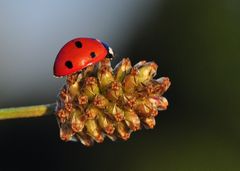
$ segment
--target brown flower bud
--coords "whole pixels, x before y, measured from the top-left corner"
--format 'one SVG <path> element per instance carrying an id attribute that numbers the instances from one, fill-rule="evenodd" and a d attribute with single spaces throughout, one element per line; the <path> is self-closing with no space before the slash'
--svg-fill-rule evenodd
<path id="1" fill-rule="evenodd" d="M 113 134 L 115 129 L 113 124 L 110 120 L 103 112 L 99 111 L 97 119 L 100 127 L 109 135 L 112 135 Z"/>
<path id="2" fill-rule="evenodd" d="M 99 113 L 99 109 L 96 107 L 92 105 L 89 105 L 86 110 L 86 112 L 85 112 L 88 119 L 94 119 L 97 115 Z"/>
<path id="3" fill-rule="evenodd" d="M 156 115 L 156 111 L 157 111 L 156 107 L 154 107 L 150 101 L 146 98 L 139 98 L 138 100 L 137 98 L 135 105 L 134 104 L 134 109 L 138 114 L 139 116 L 148 117 L 154 115 Z"/>
<path id="4" fill-rule="evenodd" d="M 123 95 L 123 93 L 122 87 L 121 83 L 117 82 L 118 81 L 113 81 L 110 85 L 108 90 L 107 91 L 106 96 L 109 100 L 114 101 L 119 100 L 117 99 Z"/>
<path id="5" fill-rule="evenodd" d="M 112 118 L 113 118 L 117 121 L 122 121 L 124 118 L 124 111 L 115 104 L 117 103 L 109 103 L 109 104 L 106 108 L 106 114 L 107 114 Z"/>
<path id="6" fill-rule="evenodd" d="M 69 117 L 69 112 L 64 109 L 59 109 L 56 113 L 57 117 L 58 116 L 60 123 L 64 123 Z"/>
<path id="7" fill-rule="evenodd" d="M 164 94 L 162 93 L 166 92 L 170 85 L 171 84 L 168 77 L 162 77 L 156 80 L 153 80 L 149 82 L 148 83 L 145 87 L 145 91 L 146 90 L 148 94 L 154 94 L 159 95 L 157 96 Z"/>
<path id="8" fill-rule="evenodd" d="M 153 129 L 156 123 L 155 118 L 151 116 L 152 117 L 146 117 L 141 119 L 141 120 L 143 124 L 146 129 Z"/>
<path id="9" fill-rule="evenodd" d="M 162 77 L 156 80 L 160 85 L 159 88 L 155 88 L 156 90 L 155 89 L 156 93 L 157 93 L 161 95 L 167 91 L 171 84 L 171 83 L 168 77 Z"/>
<path id="10" fill-rule="evenodd" d="M 125 116 L 125 120 L 128 127 L 134 131 L 136 131 L 140 129 L 140 120 L 138 116 L 133 110 L 129 109 L 129 110 L 124 111 Z"/>
<path id="11" fill-rule="evenodd" d="M 156 63 L 152 62 L 148 62 L 146 63 L 145 63 L 141 66 L 139 66 L 138 72 L 136 76 L 135 77 L 137 84 L 138 85 L 142 83 L 145 83 L 151 80 L 152 80 L 152 78 L 156 75 L 157 67 L 158 67 Z"/>
<path id="12" fill-rule="evenodd" d="M 96 120 L 92 119 L 88 119 L 90 120 L 87 120 L 85 125 L 87 130 L 87 132 L 95 141 L 99 143 L 103 142 L 104 138 L 96 122 Z"/>
<path id="13" fill-rule="evenodd" d="M 73 129 L 72 131 L 70 123 L 66 122 L 67 123 L 60 124 L 60 137 L 63 141 L 67 141 L 71 140 L 71 139 L 74 134 Z"/>
<path id="14" fill-rule="evenodd" d="M 93 104 L 99 108 L 101 109 L 105 109 L 109 104 L 109 102 L 107 98 L 102 95 L 99 95 L 95 96 L 95 97 L 93 101 Z"/>
<path id="15" fill-rule="evenodd" d="M 114 79 L 111 66 L 107 63 L 109 62 L 105 62 L 108 60 L 102 60 L 104 61 L 100 62 L 99 67 L 99 69 L 97 73 L 97 76 L 102 93 L 103 92 L 104 92 L 109 84 L 113 81 L 114 81 Z"/>
<path id="16" fill-rule="evenodd" d="M 135 78 L 138 72 L 138 70 L 136 68 L 132 68 L 130 73 L 124 78 L 123 83 L 123 88 L 126 93 L 134 93 L 135 89 L 136 89 L 137 83 L 136 78 Z"/>
<path id="17" fill-rule="evenodd" d="M 83 132 L 78 132 L 80 133 L 75 134 L 76 138 L 81 141 L 82 144 L 89 147 L 90 145 L 91 147 L 94 143 L 93 139 L 88 135 L 87 134 Z"/>
<path id="18" fill-rule="evenodd" d="M 126 140 L 130 138 L 130 131 L 126 124 L 122 122 L 117 122 L 116 125 L 116 129 L 119 137 L 123 139 L 124 140 Z"/>
<path id="19" fill-rule="evenodd" d="M 123 58 L 123 60 L 117 65 L 116 66 L 114 69 L 115 76 L 115 80 L 119 82 L 122 82 L 123 80 L 126 75 L 127 74 L 129 73 L 132 67 L 129 58 Z"/>
<path id="20" fill-rule="evenodd" d="M 125 94 L 120 98 L 122 105 L 123 103 L 124 108 L 131 108 L 132 109 L 136 102 L 136 97 L 133 95 L 129 94 Z"/>
<path id="21" fill-rule="evenodd" d="M 93 99 L 95 95 L 99 94 L 99 89 L 97 81 L 98 80 L 94 77 L 87 77 L 84 81 L 84 83 L 82 91 L 83 95 L 85 95 L 89 98 L 87 99 Z"/>
<path id="22" fill-rule="evenodd" d="M 67 91 L 67 89 L 65 85 L 61 90 L 59 94 L 60 99 L 65 103 L 68 102 L 70 97 Z"/>
<path id="23" fill-rule="evenodd" d="M 86 120 L 87 120 L 87 116 L 83 114 L 80 110 L 75 110 L 72 115 L 72 117 L 70 121 L 71 123 L 71 127 L 74 132 L 78 132 L 82 131 L 83 127 L 84 128 Z"/>
<path id="24" fill-rule="evenodd" d="M 154 95 L 156 96 L 151 96 L 148 98 L 151 103 L 159 110 L 166 110 L 168 105 L 168 102 L 166 98 L 162 96 L 158 96 Z"/>

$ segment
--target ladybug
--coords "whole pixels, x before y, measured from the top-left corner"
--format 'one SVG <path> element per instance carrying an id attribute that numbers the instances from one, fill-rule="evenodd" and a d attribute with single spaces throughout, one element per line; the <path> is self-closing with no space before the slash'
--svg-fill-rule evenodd
<path id="1" fill-rule="evenodd" d="M 76 38 L 68 42 L 62 47 L 57 56 L 54 63 L 54 67 L 53 71 L 55 76 L 58 77 L 66 76 L 72 74 L 85 68 L 90 65 L 94 64 L 102 60 L 107 57 L 111 58 L 115 56 L 112 49 L 105 43 L 100 41 L 100 40 L 92 38 Z"/>

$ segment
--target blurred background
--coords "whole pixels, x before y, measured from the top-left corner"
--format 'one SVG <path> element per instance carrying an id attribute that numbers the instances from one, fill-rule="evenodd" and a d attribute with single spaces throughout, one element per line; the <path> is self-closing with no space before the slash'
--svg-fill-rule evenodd
<path id="1" fill-rule="evenodd" d="M 55 57 L 62 46 L 68 41 L 76 37 L 93 37 L 107 42 L 117 53 L 115 63 L 123 57 L 129 57 L 135 63 L 142 59 L 155 61 L 159 64 L 158 76 L 169 76 L 172 84 L 165 96 L 169 101 L 170 105 L 168 110 L 160 113 L 157 119 L 157 124 L 154 130 L 144 130 L 134 133 L 127 142 L 120 141 L 114 142 L 107 140 L 102 144 L 96 144 L 89 149 L 78 143 L 67 143 L 60 141 L 57 123 L 53 116 L 48 116 L 43 118 L 0 121 L 0 170 L 24 170 L 28 169 L 55 170 L 137 170 L 141 171 L 180 170 L 240 170 L 240 112 L 239 108 L 240 88 L 240 0 L 205 0 L 201 1 L 183 0 L 132 0 L 126 1 L 96 0 L 82 1 L 72 0 L 32 1 L 28 0 L 18 1 L 0 0 L 0 108 L 15 106 L 21 106 L 50 103 L 54 102 L 57 94 L 65 79 L 57 79 L 52 76 L 52 68 Z"/>

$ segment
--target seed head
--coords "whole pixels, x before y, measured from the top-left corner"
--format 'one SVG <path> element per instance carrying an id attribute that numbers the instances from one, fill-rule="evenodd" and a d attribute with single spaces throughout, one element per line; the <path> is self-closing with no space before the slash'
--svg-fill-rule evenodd
<path id="1" fill-rule="evenodd" d="M 60 130 L 60 138 L 65 141 L 77 140 L 86 146 L 91 146 L 95 142 L 102 143 L 105 137 L 106 137 L 114 141 L 118 138 L 125 140 L 129 139 L 132 132 L 139 130 L 144 127 L 148 129 L 153 129 L 156 123 L 156 117 L 159 111 L 166 110 L 168 105 L 168 102 L 166 98 L 162 96 L 167 90 L 171 84 L 169 78 L 165 77 L 154 79 L 157 69 L 157 63 L 151 62 L 141 61 L 132 67 L 129 58 L 124 58 L 113 70 L 109 59 L 105 59 L 94 65 L 91 65 L 81 71 L 68 76 L 67 75 L 66 83 L 61 90 L 57 100 L 56 115 Z"/>

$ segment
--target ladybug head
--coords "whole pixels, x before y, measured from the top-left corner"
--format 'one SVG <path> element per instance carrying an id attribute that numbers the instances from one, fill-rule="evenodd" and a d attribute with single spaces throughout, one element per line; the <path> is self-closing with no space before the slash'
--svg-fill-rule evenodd
<path id="1" fill-rule="evenodd" d="M 94 64 L 102 60 L 107 57 L 111 58 L 115 56 L 114 55 L 113 51 L 107 44 L 100 41 L 96 39 L 90 38 L 77 38 L 70 41 L 63 46 L 59 52 L 55 60 L 54 67 L 54 75 L 58 77 L 70 75 L 83 69 L 90 65 Z"/>
<path id="2" fill-rule="evenodd" d="M 108 53 L 107 57 L 111 59 L 112 58 L 116 55 L 115 54 L 111 47 L 106 43 L 105 42 L 101 42 L 107 50 L 108 52 Z"/>

